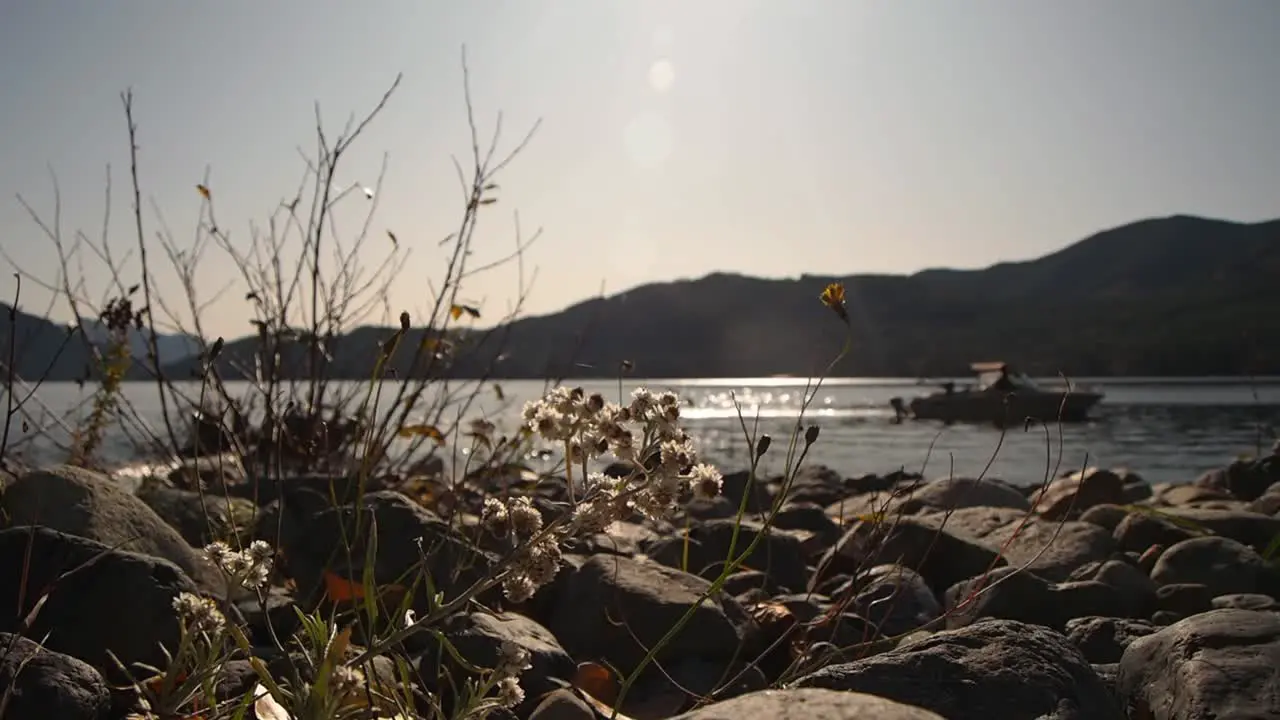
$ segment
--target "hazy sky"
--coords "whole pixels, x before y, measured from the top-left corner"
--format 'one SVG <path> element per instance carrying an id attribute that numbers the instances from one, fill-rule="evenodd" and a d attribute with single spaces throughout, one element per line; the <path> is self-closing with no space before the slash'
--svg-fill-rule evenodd
<path id="1" fill-rule="evenodd" d="M 385 112 L 353 150 L 341 181 L 373 184 L 385 153 L 389 159 L 366 264 L 374 266 L 389 249 L 388 228 L 411 250 L 392 296 L 393 308 L 421 312 L 444 256 L 438 241 L 456 226 L 460 201 L 450 155 L 468 153 L 459 52 L 467 45 L 478 121 L 485 132 L 503 110 L 508 148 L 538 118 L 543 124 L 529 147 L 501 177 L 500 202 L 486 208 L 473 262 L 491 261 L 513 248 L 513 211 L 526 231 L 545 230 L 526 258 L 526 274 L 538 271 L 527 311 L 547 313 L 599 292 L 720 271 L 784 277 L 807 273 L 909 272 L 935 266 L 971 267 L 1040 255 L 1103 228 L 1148 216 L 1189 213 L 1252 221 L 1280 214 L 1280 4 L 1271 0 L 864 1 L 860 0 L 555 0 L 438 2 L 425 0 L 221 2 L 0 0 L 0 247 L 28 271 L 52 280 L 57 255 L 14 198 L 18 192 L 52 218 L 52 168 L 62 189 L 62 233 L 100 235 L 107 164 L 113 175 L 111 245 L 119 258 L 133 248 L 125 126 L 118 94 L 134 88 L 147 236 L 159 231 L 150 200 L 158 204 L 179 245 L 190 245 L 201 201 L 193 187 L 209 171 L 219 219 L 239 248 L 296 187 L 306 166 L 297 150 L 314 148 L 314 104 L 319 102 L 331 132 L 373 104 L 400 71 L 405 79 Z M 514 267 L 472 278 L 463 297 L 499 315 L 516 292 Z M 248 331 L 243 285 L 234 285 L 206 317 L 209 331 L 234 337 Z M 210 247 L 197 281 L 206 299 L 238 277 L 227 254 Z M 341 232 L 355 234 L 364 197 L 344 199 Z M 96 295 L 104 286 L 103 262 L 85 255 L 82 270 Z M 42 312 L 47 296 L 28 284 L 23 308 Z M 177 286 L 161 264 L 162 291 Z M 125 282 L 137 280 L 136 263 L 128 261 Z M 11 297 L 14 280 L 5 274 L 0 289 Z"/>

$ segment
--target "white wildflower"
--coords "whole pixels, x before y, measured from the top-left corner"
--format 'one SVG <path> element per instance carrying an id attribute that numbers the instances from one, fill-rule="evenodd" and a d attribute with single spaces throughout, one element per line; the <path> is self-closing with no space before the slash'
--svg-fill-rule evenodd
<path id="1" fill-rule="evenodd" d="M 246 554 L 254 563 L 259 564 L 270 562 L 274 557 L 274 550 L 269 544 L 261 540 L 254 540 L 245 551 Z"/>
<path id="2" fill-rule="evenodd" d="M 686 468 L 694 464 L 696 460 L 696 453 L 690 440 L 686 439 L 671 439 L 660 443 L 660 458 L 663 469 L 670 473 L 678 474 Z"/>
<path id="3" fill-rule="evenodd" d="M 592 534 L 604 531 L 615 519 L 615 510 L 608 498 L 598 498 L 592 501 L 578 503 L 574 510 L 573 517 L 574 526 L 584 533 Z"/>
<path id="4" fill-rule="evenodd" d="M 226 559 L 234 553 L 224 541 L 215 541 L 205 546 L 204 551 L 205 557 L 211 562 L 220 568 L 225 567 Z"/>
<path id="5" fill-rule="evenodd" d="M 226 575 L 247 589 L 257 589 L 265 585 L 269 581 L 273 565 L 274 551 L 268 543 L 256 539 L 244 551 L 234 551 L 225 542 L 215 541 L 204 547 L 204 555 Z"/>
<path id="6" fill-rule="evenodd" d="M 222 614 L 213 600 L 189 593 L 183 592 L 175 597 L 172 603 L 186 631 L 207 633 L 213 635 L 221 631 L 225 625 L 225 618 Z"/>
<path id="7" fill-rule="evenodd" d="M 511 526 L 520 537 L 529 537 L 541 530 L 543 525 L 543 519 L 541 513 L 532 503 L 530 498 L 522 496 L 510 499 L 506 509 L 510 519 Z"/>
<path id="8" fill-rule="evenodd" d="M 506 598 L 512 602 L 518 604 L 526 602 L 536 593 L 537 587 L 527 575 L 517 573 L 513 573 L 504 578 L 502 585 L 503 592 Z"/>
<path id="9" fill-rule="evenodd" d="M 343 665 L 338 665 L 333 668 L 330 678 L 334 696 L 340 698 L 345 698 L 360 691 L 364 686 L 365 679 L 363 673 L 358 669 Z"/>
<path id="10" fill-rule="evenodd" d="M 500 678 L 518 677 L 522 672 L 531 668 L 531 653 L 522 646 L 509 640 L 504 640 L 501 645 L 498 663 L 493 672 Z"/>
<path id="11" fill-rule="evenodd" d="M 703 463 L 699 463 L 694 466 L 689 476 L 689 486 L 695 498 L 710 499 L 719 495 L 722 488 L 723 479 L 721 473 L 713 466 Z"/>
<path id="12" fill-rule="evenodd" d="M 508 533 L 510 526 L 510 516 L 506 505 L 496 498 L 485 498 L 480 521 L 488 531 L 499 537 L 505 537 Z"/>
<path id="13" fill-rule="evenodd" d="M 526 575 L 535 585 L 540 586 L 550 583 L 559 571 L 562 558 L 561 550 L 554 538 L 547 538 L 542 541 L 528 547 L 523 570 Z"/>
<path id="14" fill-rule="evenodd" d="M 520 704 L 525 699 L 525 694 L 517 679 L 513 677 L 506 677 L 496 683 L 495 688 L 497 698 L 502 707 L 509 708 L 513 708 Z"/>

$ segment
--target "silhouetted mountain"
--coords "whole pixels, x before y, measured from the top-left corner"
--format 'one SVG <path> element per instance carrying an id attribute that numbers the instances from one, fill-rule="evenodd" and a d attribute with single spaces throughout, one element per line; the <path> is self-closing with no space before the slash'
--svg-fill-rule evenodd
<path id="1" fill-rule="evenodd" d="M 1032 374 L 1107 375 L 1280 375 L 1280 220 L 1253 224 L 1176 216 L 1142 221 L 1099 233 L 1059 251 L 1031 261 L 1004 263 L 980 270 L 928 270 L 909 276 L 809 276 L 776 281 L 716 272 L 700 279 L 645 285 L 611 297 L 584 301 L 555 314 L 528 318 L 492 332 L 459 333 L 454 338 L 462 349 L 448 374 L 459 378 L 486 374 L 508 378 L 615 377 L 623 360 L 632 361 L 638 377 L 737 377 L 820 373 L 838 352 L 846 336 L 838 319 L 817 301 L 826 282 L 844 281 L 853 333 L 851 353 L 832 373 L 849 376 L 941 376 L 965 374 L 970 361 L 1000 359 L 1016 363 Z M 389 328 L 361 328 L 331 343 L 325 372 L 334 377 L 369 378 L 379 344 L 395 332 Z M 228 341 L 218 362 L 225 379 L 252 365 L 257 338 Z M 424 337 L 416 331 L 406 338 L 391 366 L 401 378 L 412 374 L 409 359 Z M 294 343 L 281 365 L 294 376 L 308 373 L 309 350 Z M 195 357 L 169 367 L 175 373 L 189 377 L 200 364 Z"/>
<path id="2" fill-rule="evenodd" d="M 42 378 L 54 381 L 72 380 L 97 376 L 89 344 L 105 347 L 108 337 L 106 327 L 97 321 L 86 318 L 84 334 L 72 331 L 70 326 L 53 322 L 18 310 L 12 323 L 9 319 L 10 305 L 0 302 L 0 363 L 8 366 L 11 330 L 16 339 L 13 349 L 13 362 L 16 377 L 30 381 Z M 198 352 L 199 342 L 190 336 L 156 333 L 157 351 L 162 363 L 167 365 L 180 362 Z M 147 332 L 130 329 L 128 337 L 131 357 L 143 363 L 148 354 Z M 152 377 L 142 367 L 132 366 L 125 376 L 131 380 Z"/>
<path id="3" fill-rule="evenodd" d="M 1004 263 L 980 270 L 927 270 L 911 276 L 806 276 L 796 280 L 765 280 L 718 273 L 693 281 L 644 286 L 611 298 L 585 302 L 556 315 L 527 319 L 512 328 L 511 352 L 526 361 L 506 368 L 510 375 L 535 375 L 550 358 L 563 367 L 558 349 L 570 344 L 578 328 L 594 323 L 578 358 L 595 366 L 595 375 L 613 376 L 621 359 L 632 359 L 640 377 L 806 375 L 822 371 L 838 352 L 844 336 L 838 322 L 816 300 L 826 282 L 844 281 L 853 329 L 852 351 L 833 373 L 852 376 L 963 376 L 972 360 L 1001 359 L 1014 362 L 1035 375 L 1211 375 L 1280 374 L 1280 221 L 1248 224 L 1179 216 L 1146 220 L 1098 233 L 1062 250 L 1032 261 Z"/>
<path id="4" fill-rule="evenodd" d="M 187 335 L 156 333 L 157 353 L 161 360 L 161 365 L 168 365 L 195 356 L 200 350 L 200 344 L 198 339 Z M 132 358 L 146 358 L 149 351 L 147 331 L 129 330 L 128 340 Z M 86 322 L 86 334 L 92 342 L 100 347 L 106 344 L 109 337 L 107 327 L 96 321 Z"/>

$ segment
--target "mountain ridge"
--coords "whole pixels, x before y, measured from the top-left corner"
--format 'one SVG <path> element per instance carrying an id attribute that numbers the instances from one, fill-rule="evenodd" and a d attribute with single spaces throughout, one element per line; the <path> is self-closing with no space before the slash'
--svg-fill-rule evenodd
<path id="1" fill-rule="evenodd" d="M 969 361 L 1001 357 L 1033 373 L 1081 375 L 1238 375 L 1280 373 L 1280 284 L 1280 219 L 1241 223 L 1185 214 L 1143 219 L 1097 232 L 1041 257 L 969 269 L 928 268 L 908 275 L 802 275 L 798 278 L 757 278 L 727 271 L 637 286 L 605 297 L 589 298 L 553 313 L 521 318 L 505 328 L 464 331 L 456 339 L 470 351 L 457 357 L 447 374 L 454 377 L 540 378 L 549 376 L 614 377 L 624 360 L 632 362 L 634 375 L 654 378 L 807 375 L 823 371 L 845 340 L 842 326 L 816 299 L 827 282 L 845 282 L 854 350 L 832 373 L 849 376 L 940 376 L 966 373 Z M 368 378 L 373 346 L 394 330 L 367 326 L 349 332 L 338 345 L 328 372 L 333 377 Z M 257 339 L 248 337 L 226 342 L 220 367 L 227 379 L 234 379 L 234 364 L 251 361 Z M 293 374 L 306 373 L 307 363 L 295 347 L 284 366 Z M 167 370 L 187 377 L 199 366 L 196 358 L 171 363 Z M 413 369 L 405 356 L 390 363 L 402 378 Z M 415 329 L 412 342 L 424 340 Z"/>

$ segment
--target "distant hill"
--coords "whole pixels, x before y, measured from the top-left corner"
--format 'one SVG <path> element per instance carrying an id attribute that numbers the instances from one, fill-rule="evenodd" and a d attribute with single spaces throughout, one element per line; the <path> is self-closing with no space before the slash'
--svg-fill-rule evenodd
<path id="1" fill-rule="evenodd" d="M 57 381 L 96 377 L 90 344 L 103 347 L 108 339 L 106 328 L 96 321 L 86 319 L 85 334 L 72 333 L 69 325 L 54 323 L 44 318 L 26 313 L 19 309 L 13 324 L 9 320 L 10 305 L 0 302 L 0 363 L 8 365 L 11 333 L 18 339 L 14 350 L 14 363 L 16 377 L 26 380 L 47 379 Z M 183 335 L 157 333 L 156 344 L 161 363 L 167 365 L 179 362 L 198 353 L 200 344 L 196 338 Z M 130 351 L 133 358 L 144 361 L 148 351 L 147 332 L 131 330 L 129 334 Z M 128 379 L 142 379 L 151 377 L 140 367 L 130 367 Z"/>
<path id="2" fill-rule="evenodd" d="M 970 360 L 1007 359 L 1036 375 L 1280 375 L 1280 220 L 1248 224 L 1185 216 L 1144 220 L 1095 234 L 1062 250 L 1031 261 L 1004 263 L 980 270 L 926 270 L 910 276 L 807 276 L 777 281 L 720 273 L 693 280 L 645 285 L 610 297 L 585 301 L 554 314 L 523 319 L 488 336 L 472 333 L 465 338 L 472 351 L 453 366 L 453 376 L 477 376 L 501 354 L 495 374 L 506 378 L 614 377 L 622 360 L 631 360 L 639 377 L 808 375 L 822 370 L 843 344 L 843 328 L 816 300 L 826 282 L 844 281 L 854 330 L 853 352 L 833 373 L 848 376 L 941 376 L 965 374 Z M 377 342 L 393 333 L 387 328 L 361 328 L 335 344 L 329 372 L 338 377 L 368 378 Z M 221 357 L 224 377 L 235 377 L 234 363 L 250 366 L 256 337 L 229 342 Z M 283 364 L 296 373 L 306 373 L 305 351 L 300 348 Z M 199 363 L 192 358 L 172 364 L 171 371 L 189 376 Z M 395 369 L 403 377 L 410 369 L 402 356 Z"/>

